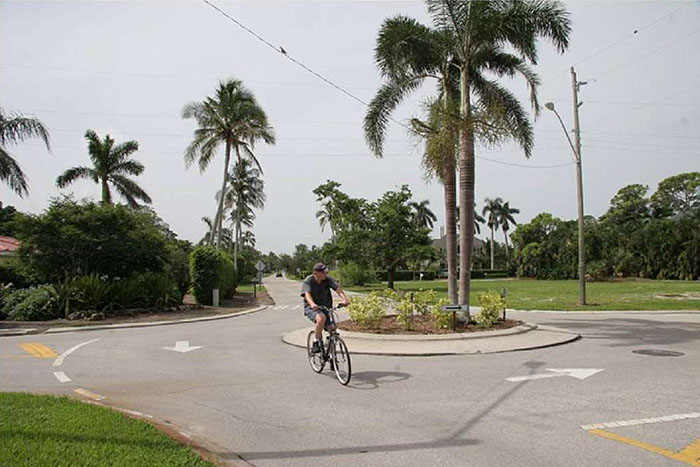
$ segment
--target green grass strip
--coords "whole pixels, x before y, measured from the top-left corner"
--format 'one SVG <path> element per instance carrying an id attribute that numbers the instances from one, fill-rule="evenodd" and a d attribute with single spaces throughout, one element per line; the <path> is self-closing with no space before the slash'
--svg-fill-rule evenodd
<path id="1" fill-rule="evenodd" d="M 25 394 L 21 393 L 0 393 L 0 464 L 4 466 L 104 466 L 214 466 L 215 464 L 205 461 L 189 447 L 181 445 L 146 422 L 130 418 L 108 408 L 87 404 L 64 397 Z"/>
<path id="2" fill-rule="evenodd" d="M 477 305 L 477 297 L 479 293 L 487 291 L 500 292 L 504 287 L 507 292 L 507 308 L 526 310 L 566 310 L 577 311 L 600 310 L 700 310 L 700 281 L 629 280 L 586 283 L 588 306 L 578 305 L 578 281 L 574 280 L 548 281 L 544 280 L 516 279 L 517 280 L 471 280 L 470 304 Z M 407 281 L 394 283 L 397 290 L 414 291 L 432 289 L 437 291 L 439 297 L 447 297 L 447 281 Z M 351 291 L 366 292 L 386 289 L 386 283 L 378 283 L 360 287 L 347 287 Z"/>

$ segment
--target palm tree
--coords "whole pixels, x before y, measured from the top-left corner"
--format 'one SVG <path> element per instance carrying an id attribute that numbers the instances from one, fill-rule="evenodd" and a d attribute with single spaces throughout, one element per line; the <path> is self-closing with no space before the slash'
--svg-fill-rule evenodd
<path id="1" fill-rule="evenodd" d="M 207 216 L 205 216 L 200 219 L 206 224 L 208 230 L 205 233 L 204 237 L 199 241 L 199 245 L 210 244 L 210 240 L 215 233 L 214 228 L 214 224 L 212 220 Z M 231 230 L 227 228 L 224 228 L 222 234 L 222 241 L 226 243 L 231 243 L 232 239 Z"/>
<path id="2" fill-rule="evenodd" d="M 520 213 L 520 210 L 516 208 L 510 208 L 509 202 L 504 202 L 501 207 L 501 211 L 499 213 L 500 224 L 504 234 L 506 256 L 506 260 L 509 261 L 508 236 L 508 232 L 511 223 L 517 226 L 517 224 L 512 215 Z"/>
<path id="3" fill-rule="evenodd" d="M 9 144 L 18 144 L 30 138 L 38 137 L 42 139 L 48 151 L 50 151 L 49 133 L 43 125 L 38 119 L 34 118 L 25 117 L 18 113 L 6 115 L 1 107 L 0 110 L 0 180 L 9 185 L 12 190 L 20 197 L 28 194 L 28 187 L 25 175 L 21 169 L 19 163 L 12 157 L 7 148 Z"/>
<path id="4" fill-rule="evenodd" d="M 456 221 L 454 214 L 456 206 L 456 143 L 450 147 L 451 127 L 445 117 L 457 96 L 456 79 L 456 69 L 452 66 L 446 42 L 447 37 L 439 31 L 422 25 L 414 19 L 403 16 L 386 19 L 380 30 L 375 51 L 375 60 L 385 80 L 370 104 L 364 123 L 365 137 L 370 148 L 377 157 L 382 157 L 387 124 L 392 112 L 411 92 L 419 88 L 427 78 L 437 79 L 439 92 L 439 102 L 432 106 L 428 125 L 418 121 L 413 122 L 414 131 L 427 139 L 424 165 L 429 176 L 435 174 L 444 187 L 448 276 L 448 297 L 451 303 L 457 303 L 457 266 Z"/>
<path id="5" fill-rule="evenodd" d="M 268 123 L 267 116 L 250 91 L 246 89 L 240 80 L 231 80 L 220 83 L 215 97 L 208 97 L 202 102 L 191 102 L 183 107 L 182 118 L 194 118 L 199 126 L 194 132 L 194 139 L 186 148 L 184 157 L 188 167 L 197 160 L 201 172 L 205 170 L 213 158 L 221 143 L 225 144 L 225 155 L 224 172 L 221 193 L 226 193 L 231 155 L 231 149 L 235 150 L 238 161 L 243 160 L 242 153 L 256 164 L 262 172 L 260 164 L 253 151 L 256 142 L 261 140 L 268 144 L 275 144 L 274 131 Z M 224 214 L 224 198 L 220 197 L 214 224 L 217 245 L 221 245 L 221 231 Z"/>
<path id="6" fill-rule="evenodd" d="M 428 206 L 429 204 L 429 200 L 424 200 L 419 203 L 417 202 L 410 202 L 409 205 L 413 210 L 413 219 L 416 224 L 422 227 L 428 227 L 432 229 L 437 218 Z"/>
<path id="7" fill-rule="evenodd" d="M 492 199 L 486 198 L 484 208 L 482 209 L 482 213 L 486 218 L 486 222 L 491 232 L 490 255 L 490 263 L 491 269 L 495 269 L 494 258 L 494 233 L 500 226 L 500 215 L 502 211 L 502 205 L 503 201 L 499 196 L 498 198 Z"/>
<path id="8" fill-rule="evenodd" d="M 144 165 L 129 157 L 138 150 L 138 143 L 134 141 L 128 141 L 115 146 L 115 140 L 108 135 L 102 141 L 95 131 L 89 129 L 85 134 L 88 144 L 88 151 L 93 167 L 78 166 L 68 169 L 56 179 L 56 183 L 59 188 L 64 188 L 78 179 L 90 179 L 101 185 L 102 199 L 102 204 L 112 204 L 112 196 L 110 185 L 125 198 L 130 206 L 135 208 L 139 206 L 137 199 L 149 204 L 153 202 L 144 190 L 134 181 L 126 176 L 128 175 L 139 176 L 144 170 Z"/>
<path id="9" fill-rule="evenodd" d="M 245 225 L 251 228 L 255 218 L 254 209 L 263 209 L 266 198 L 264 191 L 264 183 L 261 178 L 261 171 L 248 159 L 240 159 L 234 166 L 229 176 L 230 186 L 224 198 L 224 208 L 232 210 L 231 217 L 234 230 L 234 262 L 237 261 L 241 234 L 241 227 Z"/>
<path id="10" fill-rule="evenodd" d="M 436 27 L 444 36 L 450 64 L 459 68 L 459 101 L 460 115 L 458 160 L 459 176 L 459 200 L 462 226 L 471 226 L 474 221 L 475 159 L 475 138 L 478 136 L 491 142 L 499 142 L 506 138 L 514 139 L 524 150 L 526 157 L 530 156 L 533 144 L 533 131 L 525 111 L 512 93 L 487 76 L 487 72 L 500 77 L 513 77 L 517 75 L 524 77 L 530 89 L 530 100 L 536 115 L 539 111 L 536 90 L 540 80 L 529 66 L 537 61 L 537 38 L 550 39 L 562 54 L 568 46 L 570 27 L 568 13 L 562 3 L 552 0 L 426 0 L 429 12 Z M 460 233 L 460 260 L 459 303 L 468 306 L 470 291 L 470 269 L 473 241 L 473 229 L 461 228 Z M 479 119 L 480 111 L 490 116 L 489 120 L 500 122 L 495 126 Z"/>
<path id="11" fill-rule="evenodd" d="M 256 244 L 256 240 L 255 236 L 252 231 L 246 231 L 241 234 L 240 239 L 241 245 L 242 247 L 247 246 L 254 248 Z"/>

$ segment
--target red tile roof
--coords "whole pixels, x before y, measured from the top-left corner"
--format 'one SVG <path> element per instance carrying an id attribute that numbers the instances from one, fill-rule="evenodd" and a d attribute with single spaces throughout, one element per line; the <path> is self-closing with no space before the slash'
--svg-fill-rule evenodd
<path id="1" fill-rule="evenodd" d="M 12 252 L 17 250 L 20 246 L 20 241 L 14 237 L 4 236 L 0 236 L 0 252 Z"/>

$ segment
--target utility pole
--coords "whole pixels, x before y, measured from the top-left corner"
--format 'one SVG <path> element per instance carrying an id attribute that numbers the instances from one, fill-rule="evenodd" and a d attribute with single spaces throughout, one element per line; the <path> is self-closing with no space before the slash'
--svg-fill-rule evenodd
<path id="1" fill-rule="evenodd" d="M 572 65 L 571 69 L 573 100 L 574 123 L 575 148 L 577 183 L 578 211 L 578 248 L 579 266 L 578 270 L 579 276 L 579 301 L 581 305 L 586 305 L 585 263 L 584 232 L 584 223 L 583 190 L 581 159 L 581 146 L 579 116 L 579 107 L 583 104 L 578 102 L 578 92 L 579 86 L 586 84 L 586 82 L 578 82 L 574 67 Z"/>

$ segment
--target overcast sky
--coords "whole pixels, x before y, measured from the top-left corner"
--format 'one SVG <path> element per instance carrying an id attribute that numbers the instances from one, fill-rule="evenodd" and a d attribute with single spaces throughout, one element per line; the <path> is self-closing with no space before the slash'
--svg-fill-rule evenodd
<path id="1" fill-rule="evenodd" d="M 0 107 L 38 117 L 50 129 L 53 152 L 49 154 L 37 139 L 9 148 L 28 176 L 30 195 L 22 199 L 0 184 L 0 200 L 23 211 L 41 213 L 52 197 L 62 193 L 99 199 L 99 186 L 85 180 L 59 191 L 54 179 L 68 167 L 89 164 L 84 134 L 87 129 L 112 135 L 117 141 L 138 140 L 140 148 L 134 157 L 147 167 L 137 182 L 153 197 L 155 210 L 181 238 L 198 241 L 206 229 L 200 217 L 215 215 L 214 195 L 221 183 L 224 156 L 217 157 L 202 175 L 196 166 L 186 169 L 182 155 L 196 125 L 179 117 L 183 105 L 213 95 L 219 79 L 238 78 L 256 95 L 277 134 L 277 145 L 256 147 L 263 165 L 267 203 L 254 224 L 258 248 L 264 252 L 291 252 L 296 243 L 322 244 L 330 234 L 321 232 L 315 214 L 319 207 L 311 190 L 328 179 L 338 180 L 347 194 L 372 200 L 406 182 L 417 200 L 428 199 L 439 219 L 434 236 L 445 219 L 441 184 L 424 180 L 420 167 L 421 149 L 402 127 L 392 123 L 383 160 L 372 158 L 362 136 L 364 106 L 304 70 L 201 1 L 126 1 L 70 2 L 0 1 Z M 700 1 L 567 1 L 573 24 L 571 48 L 562 56 L 548 43 L 540 43 L 537 70 L 543 83 L 539 90 L 540 102 L 554 101 L 567 126 L 572 127 L 571 64 L 587 84 L 581 88 L 585 213 L 600 216 L 617 190 L 633 182 L 649 185 L 651 194 L 661 179 L 682 172 L 700 170 Z M 402 13 L 429 25 L 425 4 L 419 1 L 304 1 L 274 2 L 214 1 L 217 6 L 273 44 L 284 47 L 288 54 L 368 103 L 382 81 L 374 64 L 374 44 L 383 19 Z M 515 219 L 525 223 L 543 210 L 565 219 L 576 218 L 575 167 L 541 168 L 572 162 L 571 150 L 554 115 L 544 110 L 535 123 L 535 149 L 529 161 L 513 145 L 477 151 L 476 205 L 481 209 L 484 198 L 500 196 L 522 211 Z M 436 91 L 430 82 L 395 112 L 398 121 L 421 115 L 421 101 Z M 517 80 L 506 84 L 527 104 L 526 83 Z M 483 158 L 526 166 L 504 165 Z"/>

